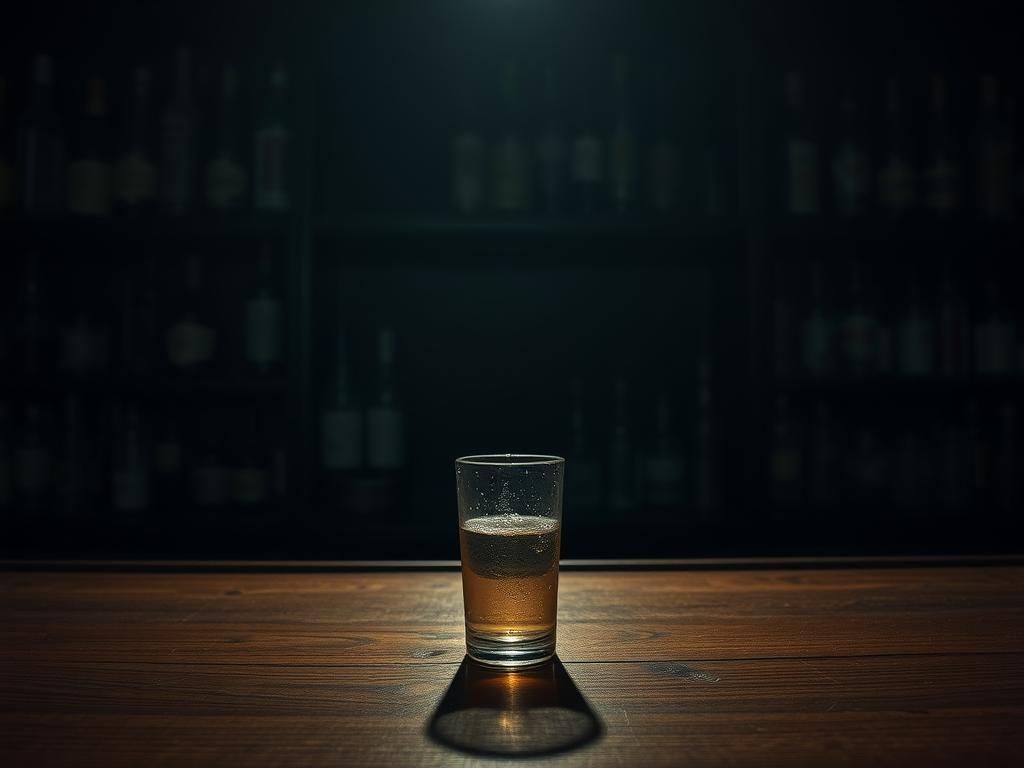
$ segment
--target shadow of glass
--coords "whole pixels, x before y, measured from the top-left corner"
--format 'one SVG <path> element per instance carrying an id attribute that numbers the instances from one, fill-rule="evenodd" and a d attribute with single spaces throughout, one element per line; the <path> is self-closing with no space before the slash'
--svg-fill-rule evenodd
<path id="1" fill-rule="evenodd" d="M 586 745 L 599 737 L 602 730 L 601 724 L 557 656 L 545 663 L 524 669 L 508 670 L 482 665 L 466 656 L 432 717 L 428 729 L 431 738 L 444 745 L 473 754 L 509 756 L 535 756 L 567 751 Z"/>

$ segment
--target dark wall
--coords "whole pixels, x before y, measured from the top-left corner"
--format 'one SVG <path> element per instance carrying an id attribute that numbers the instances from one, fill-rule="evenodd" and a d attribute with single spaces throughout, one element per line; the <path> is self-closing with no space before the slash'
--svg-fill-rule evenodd
<path id="1" fill-rule="evenodd" d="M 1016 551 L 1020 544 L 1024 324 L 1016 301 L 1024 204 L 1016 28 L 1004 13 L 978 5 L 823 6 L 810 3 L 259 3 L 34 5 L 1 31 L 0 160 L 15 179 L 1 199 L 0 514 L 7 522 L 2 552 L 10 556 L 455 557 L 454 457 L 477 452 L 552 452 L 568 457 L 564 553 L 567 557 Z M 152 97 L 141 150 L 162 175 L 174 167 L 164 146 L 175 48 L 192 50 L 195 177 L 183 212 L 167 216 L 160 192 L 138 210 L 101 202 L 96 215 L 76 215 L 67 184 L 77 160 L 115 167 L 128 153 L 126 118 L 134 67 L 152 68 Z M 63 147 L 59 203 L 47 209 L 23 200 L 31 113 L 33 57 L 53 57 L 56 134 Z M 289 72 L 282 119 L 288 135 L 285 209 L 263 206 L 252 192 L 259 134 L 270 123 L 270 72 L 279 61 Z M 593 186 L 573 180 L 573 148 L 590 135 L 608 146 L 618 134 L 633 148 L 632 183 L 616 198 L 612 172 Z M 168 335 L 197 324 L 217 333 L 214 354 L 196 365 L 175 362 Z M 244 193 L 227 209 L 208 201 L 210 166 L 225 157 L 247 175 Z M 87 81 L 103 78 L 107 117 L 85 118 Z M 225 123 L 220 87 L 225 63 L 237 68 L 237 100 Z M 625 53 L 628 91 L 616 100 L 612 62 Z M 281 341 L 265 367 L 246 346 L 268 345 L 268 333 Z M 885 81 L 899 82 L 899 121 L 885 107 Z M 934 75 L 942 76 L 947 101 L 940 115 L 929 100 Z M 983 75 L 995 78 L 995 101 L 987 113 L 980 93 Z M 799 75 L 800 104 L 787 103 L 788 72 Z M 562 155 L 541 154 L 545 136 L 561 141 Z M 478 206 L 457 199 L 483 182 Z M 843 212 L 853 183 L 859 211 Z"/>

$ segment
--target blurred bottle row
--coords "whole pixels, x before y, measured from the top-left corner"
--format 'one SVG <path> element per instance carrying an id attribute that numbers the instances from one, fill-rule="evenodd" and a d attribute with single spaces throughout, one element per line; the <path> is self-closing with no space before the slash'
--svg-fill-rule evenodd
<path id="1" fill-rule="evenodd" d="M 814 103 L 807 94 L 803 75 L 790 71 L 785 82 L 786 117 L 782 147 L 783 207 L 787 213 L 800 216 L 819 214 L 828 209 L 842 217 L 857 217 L 876 212 L 893 217 L 922 211 L 939 217 L 967 211 L 985 219 L 998 220 L 1020 214 L 1024 201 L 1024 157 L 1016 151 L 1018 139 L 1013 95 L 992 75 L 981 76 L 972 99 L 953 100 L 945 77 L 933 74 L 927 83 L 912 81 L 908 89 L 899 77 L 887 77 L 877 96 L 863 97 L 852 87 L 841 89 L 838 103 Z M 822 119 L 822 112 L 831 113 L 831 119 Z"/>
<path id="2" fill-rule="evenodd" d="M 396 336 L 391 328 L 379 328 L 375 340 L 375 371 L 366 386 L 373 394 L 360 393 L 354 376 L 347 332 L 341 328 L 332 357 L 333 367 L 325 387 L 323 405 L 319 413 L 320 464 L 324 497 L 357 516 L 396 512 L 406 458 L 405 415 L 398 388 Z"/>
<path id="3" fill-rule="evenodd" d="M 1020 507 L 1024 466 L 1018 408 L 1014 403 L 980 407 L 976 400 L 935 422 L 901 424 L 899 419 L 877 419 L 853 413 L 840 417 L 824 403 L 793 404 L 787 397 L 776 398 L 766 465 L 773 502 L 785 518 L 800 508 L 820 509 L 850 506 L 865 518 L 902 508 L 917 508 L 921 515 L 936 516 L 938 509 L 950 514 L 970 508 L 976 511 L 1017 511 Z"/>
<path id="4" fill-rule="evenodd" d="M 29 215 L 63 212 L 90 217 L 158 211 L 174 216 L 202 209 L 222 213 L 251 207 L 262 211 L 284 211 L 290 203 L 289 146 L 291 131 L 288 119 L 286 70 L 280 63 L 272 68 L 264 84 L 256 88 L 257 101 L 250 121 L 237 69 L 227 64 L 222 68 L 216 105 L 206 110 L 207 101 L 197 97 L 192 56 L 188 49 L 179 49 L 168 77 L 169 87 L 158 92 L 152 70 L 143 66 L 123 75 L 125 98 L 119 113 L 121 127 L 114 127 L 107 80 L 97 75 L 88 76 L 77 103 L 81 106 L 71 119 L 58 108 L 54 62 L 47 56 L 38 56 L 33 63 L 30 87 L 15 131 L 10 131 L 11 87 L 0 75 L 0 213 L 17 210 Z M 159 92 L 167 94 L 157 116 L 155 101 Z"/>
<path id="5" fill-rule="evenodd" d="M 283 501 L 287 493 L 287 454 L 271 421 L 253 414 L 228 411 L 145 409 L 132 402 L 115 402 L 108 412 L 69 394 L 58 407 L 34 402 L 16 410 L 0 404 L 0 509 L 21 525 L 33 527 L 52 520 L 84 524 L 115 522 L 143 525 L 149 519 L 137 516 L 152 509 L 166 514 L 164 521 L 183 520 L 190 508 L 198 521 L 214 525 L 226 514 L 256 516 L 268 513 Z"/>
<path id="6" fill-rule="evenodd" d="M 1024 376 L 1024 333 L 1010 296 L 995 274 L 981 274 L 978 285 L 954 278 L 947 268 L 938 282 L 930 271 L 906 275 L 903 284 L 887 265 L 883 280 L 874 280 L 859 260 L 850 262 L 812 263 L 806 272 L 778 269 L 772 305 L 772 364 L 775 377 L 822 379 L 834 377 L 962 377 L 974 374 L 989 377 Z"/>
<path id="7" fill-rule="evenodd" d="M 37 56 L 18 120 L 12 120 L 13 88 L 0 75 L 0 212 L 19 209 L 30 214 L 64 211 L 91 217 L 150 210 L 179 214 L 202 209 L 219 212 L 251 208 L 267 211 L 286 211 L 292 198 L 289 153 L 290 135 L 287 70 L 280 63 L 264 74 L 250 106 L 237 68 L 223 65 L 213 99 L 199 93 L 191 51 L 179 49 L 162 91 L 150 69 L 141 66 L 115 83 L 125 95 L 114 127 L 107 80 L 97 75 L 86 77 L 71 119 L 58 108 L 53 60 Z M 671 74 L 644 72 L 651 98 L 639 99 L 628 55 L 617 54 L 603 88 L 568 87 L 556 67 L 544 67 L 530 86 L 518 61 L 506 61 L 492 89 L 498 100 L 469 92 L 462 100 L 451 141 L 451 203 L 458 213 L 528 214 L 668 213 L 684 208 L 705 215 L 720 215 L 736 208 L 738 179 L 732 158 L 739 148 L 739 119 L 710 88 L 684 106 Z M 1019 151 L 1013 94 L 994 75 L 981 75 L 972 98 L 955 99 L 944 75 L 909 87 L 897 76 L 886 78 L 877 96 L 865 97 L 859 88 L 842 88 L 836 104 L 810 98 L 803 74 L 790 71 L 785 79 L 785 121 L 781 138 L 781 197 L 785 212 L 810 216 L 828 210 L 851 218 L 877 212 L 895 216 L 921 211 L 943 216 L 966 210 L 993 221 L 1017 215 L 1024 204 L 1024 154 Z"/>
<path id="8" fill-rule="evenodd" d="M 640 416 L 630 413 L 630 398 L 625 380 L 616 378 L 609 393 L 611 399 L 598 410 L 611 417 L 590 418 L 581 382 L 574 382 L 568 445 L 567 505 L 587 513 L 587 521 L 597 521 L 612 513 L 642 508 L 665 517 L 710 520 L 719 510 L 721 500 L 719 431 L 714 419 L 710 365 L 702 363 L 696 371 L 696 389 L 685 408 L 677 408 L 674 395 L 663 390 L 652 409 Z M 337 336 L 333 368 L 324 390 L 324 403 L 319 414 L 320 464 L 325 498 L 360 517 L 392 511 L 406 471 L 406 415 L 398 385 L 395 333 L 387 327 L 376 332 L 374 372 L 364 380 L 364 397 L 357 390 L 348 340 L 344 330 Z"/>
<path id="9" fill-rule="evenodd" d="M 548 215 L 655 212 L 665 214 L 684 206 L 704 215 L 725 214 L 728 196 L 722 131 L 714 128 L 708 104 L 692 105 L 700 114 L 684 128 L 674 87 L 667 76 L 658 80 L 658 93 L 649 124 L 643 124 L 631 84 L 629 57 L 619 53 L 612 61 L 609 85 L 596 94 L 577 87 L 579 104 L 573 104 L 556 68 L 545 67 L 534 90 L 524 87 L 523 70 L 516 61 L 505 61 L 500 76 L 500 100 L 490 115 L 472 95 L 464 99 L 452 141 L 451 183 L 454 210 L 463 214 L 496 213 L 510 216 L 541 212 Z M 528 104 L 528 95 L 540 91 L 539 104 Z"/>
<path id="10" fill-rule="evenodd" d="M 612 522 L 622 513 L 641 510 L 664 523 L 712 522 L 721 512 L 722 477 L 721 435 L 712 404 L 711 368 L 707 362 L 700 362 L 696 371 L 696 391 L 690 396 L 675 397 L 668 391 L 662 391 L 639 412 L 632 410 L 626 381 L 620 378 L 613 381 L 609 401 L 602 397 L 600 420 L 588 412 L 581 382 L 573 384 L 569 448 L 567 452 L 566 491 L 567 510 L 583 513 L 582 526 L 594 521 Z"/>
<path id="11" fill-rule="evenodd" d="M 283 362 L 285 316 L 271 248 L 263 245 L 255 269 L 231 265 L 230 286 L 214 285 L 205 275 L 205 260 L 195 253 L 171 261 L 172 270 L 151 257 L 139 268 L 126 270 L 122 281 L 111 286 L 97 284 L 94 274 L 80 280 L 61 263 L 61 272 L 44 281 L 38 258 L 29 258 L 10 315 L 0 323 L 0 363 L 30 380 L 56 375 L 72 378 L 101 378 L 113 372 L 131 376 L 160 373 L 219 375 L 236 369 L 242 373 L 270 374 L 280 370 Z"/>

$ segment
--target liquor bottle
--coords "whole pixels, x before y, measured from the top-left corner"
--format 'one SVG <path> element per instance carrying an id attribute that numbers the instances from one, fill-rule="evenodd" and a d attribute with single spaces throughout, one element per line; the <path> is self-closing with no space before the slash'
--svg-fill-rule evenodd
<path id="1" fill-rule="evenodd" d="M 150 503 L 150 490 L 149 483 L 150 473 L 148 452 L 137 407 L 129 406 L 115 406 L 114 421 L 114 440 L 113 459 L 111 471 L 111 500 L 113 509 L 121 514 L 142 512 L 148 508 Z"/>
<path id="2" fill-rule="evenodd" d="M 537 144 L 537 166 L 539 170 L 541 195 L 544 212 L 550 215 L 562 212 L 565 207 L 567 167 L 567 152 L 565 126 L 562 113 L 562 101 L 556 72 L 553 67 L 549 66 L 544 70 L 543 121 Z"/>
<path id="3" fill-rule="evenodd" d="M 569 456 L 573 470 L 566 477 L 566 501 L 571 509 L 586 513 L 591 520 L 599 513 L 603 505 L 603 480 L 601 463 L 593 453 L 587 428 L 582 383 L 577 380 L 573 382 L 571 412 L 571 445 Z"/>
<path id="4" fill-rule="evenodd" d="M 109 154 L 109 125 L 105 85 L 101 78 L 93 76 L 88 79 L 84 121 L 81 130 L 81 144 L 76 158 L 67 168 L 67 202 L 69 212 L 79 215 L 92 216 L 104 216 L 110 214 L 112 197 L 112 169 Z"/>
<path id="5" fill-rule="evenodd" d="M 1012 136 L 1008 122 L 1000 111 L 998 83 L 993 75 L 984 75 L 981 81 L 981 111 L 977 136 L 977 203 L 980 214 L 986 219 L 1001 219 L 1010 215 L 1012 196 Z"/>
<path id="6" fill-rule="evenodd" d="M 502 117 L 492 150 L 491 175 L 491 204 L 494 209 L 502 213 L 521 213 L 531 208 L 532 184 L 531 156 L 525 141 L 523 108 L 518 65 L 513 61 L 506 61 L 502 70 Z"/>
<path id="7" fill-rule="evenodd" d="M 161 209 L 167 214 L 176 215 L 184 214 L 191 206 L 194 194 L 195 170 L 196 111 L 192 95 L 191 55 L 188 49 L 182 48 L 176 52 L 174 84 L 171 98 L 163 112 L 161 125 L 160 198 Z"/>
<path id="8" fill-rule="evenodd" d="M 167 354 L 171 366 L 176 370 L 190 373 L 199 371 L 210 366 L 214 358 L 216 346 L 216 332 L 204 318 L 202 314 L 202 266 L 198 256 L 190 255 L 186 263 L 186 294 L 184 307 L 177 320 L 169 327 L 166 337 Z"/>
<path id="9" fill-rule="evenodd" d="M 1011 373 L 1014 367 L 1015 343 L 1015 328 L 1012 320 L 1006 312 L 999 291 L 994 281 L 989 280 L 985 289 L 987 315 L 979 319 L 974 328 L 974 345 L 975 369 L 978 374 L 996 376 L 1002 376 Z"/>
<path id="10" fill-rule="evenodd" d="M 878 171 L 878 196 L 880 208 L 889 215 L 897 216 L 908 213 L 916 204 L 917 182 L 913 161 L 910 137 L 902 100 L 900 83 L 894 76 L 886 79 L 884 105 L 885 139 L 880 167 Z"/>
<path id="11" fill-rule="evenodd" d="M 37 520 L 47 510 L 50 499 L 52 462 L 47 415 L 39 404 L 30 404 L 26 411 L 24 425 L 15 455 L 15 488 L 21 510 L 30 522 Z"/>
<path id="12" fill-rule="evenodd" d="M 459 119 L 452 141 L 452 198 L 454 209 L 460 214 L 475 214 L 480 212 L 485 202 L 486 186 L 486 146 L 481 132 L 480 117 L 476 100 L 469 94 L 463 96 L 459 111 Z"/>
<path id="13" fill-rule="evenodd" d="M 814 134 L 812 123 L 805 101 L 803 77 L 798 72 L 788 72 L 786 78 L 786 101 L 787 109 L 786 152 L 787 212 L 793 215 L 806 215 L 817 214 L 820 210 L 820 147 L 818 139 Z"/>
<path id="14" fill-rule="evenodd" d="M 247 198 L 248 186 L 248 175 L 241 162 L 239 150 L 239 113 L 237 76 L 235 69 L 227 65 L 222 71 L 220 108 L 217 139 L 214 152 L 206 167 L 205 188 L 207 205 L 216 211 L 235 210 L 241 207 Z"/>
<path id="15" fill-rule="evenodd" d="M 191 469 L 191 483 L 192 501 L 198 507 L 204 510 L 212 510 L 222 508 L 227 505 L 230 495 L 230 473 L 222 458 L 221 434 L 217 423 L 211 419 L 208 425 L 198 459 Z"/>
<path id="16" fill-rule="evenodd" d="M 816 402 L 814 408 L 809 441 L 808 468 L 808 499 L 814 506 L 822 508 L 834 505 L 837 500 L 837 471 L 838 451 L 832 419 L 825 402 Z"/>
<path id="17" fill-rule="evenodd" d="M 61 370 L 72 376 L 82 378 L 97 375 L 103 372 L 107 367 L 109 344 L 106 329 L 95 323 L 87 311 L 82 309 L 76 312 L 70 323 L 62 329 L 58 357 L 58 365 Z"/>
<path id="18" fill-rule="evenodd" d="M 344 330 L 339 330 L 332 385 L 328 390 L 327 397 L 321 416 L 321 462 L 324 470 L 339 480 L 347 473 L 360 468 L 363 463 L 363 413 L 356 399 L 351 372 L 348 341 Z"/>
<path id="19" fill-rule="evenodd" d="M 824 280 L 822 266 L 818 261 L 812 265 L 811 280 L 811 309 L 804 323 L 803 336 L 803 351 L 804 367 L 807 375 L 813 378 L 822 378 L 833 375 L 835 370 L 834 360 L 835 338 L 833 321 L 826 310 L 824 296 Z"/>
<path id="20" fill-rule="evenodd" d="M 572 144 L 570 162 L 570 176 L 574 211 L 581 215 L 593 215 L 598 212 L 604 195 L 606 178 L 604 142 L 598 130 L 595 109 L 596 99 L 582 87 L 579 92 L 581 100 L 580 108 L 577 112 L 579 118 Z"/>
<path id="21" fill-rule="evenodd" d="M 629 89 L 629 64 L 627 55 L 619 53 L 614 56 L 611 86 L 611 104 L 612 108 L 611 123 L 608 140 L 608 183 L 612 209 L 618 213 L 625 213 L 634 206 L 636 194 L 636 127 Z"/>
<path id="22" fill-rule="evenodd" d="M 870 183 L 870 167 L 862 120 L 853 92 L 847 90 L 840 100 L 839 133 L 832 164 L 834 201 L 838 214 L 844 217 L 853 217 L 865 215 L 867 209 Z"/>
<path id="23" fill-rule="evenodd" d="M 677 443 L 673 425 L 673 415 L 671 405 L 667 394 L 663 392 L 657 400 L 655 416 L 655 441 L 652 450 L 644 461 L 644 499 L 650 511 L 666 513 L 680 513 L 683 499 L 684 467 L 683 459 Z"/>
<path id="24" fill-rule="evenodd" d="M 851 267 L 850 294 L 849 306 L 841 324 L 843 360 L 846 370 L 854 376 L 863 377 L 872 373 L 872 363 L 875 358 L 876 320 L 865 295 L 862 268 L 858 261 L 854 261 Z"/>
<path id="25" fill-rule="evenodd" d="M 770 472 L 773 501 L 779 508 L 790 509 L 800 505 L 803 491 L 803 464 L 802 447 L 798 428 L 789 409 L 789 403 L 787 398 L 780 396 L 775 399 L 770 464 Z"/>
<path id="26" fill-rule="evenodd" d="M 668 76 L 663 73 L 654 122 L 654 136 L 651 150 L 649 170 L 651 206 L 658 214 L 665 214 L 675 210 L 679 203 L 680 161 L 680 151 L 677 130 L 676 100 L 674 90 L 668 83 Z"/>
<path id="27" fill-rule="evenodd" d="M 0 76 L 0 217 L 12 209 L 15 201 L 14 184 L 14 171 L 11 159 L 8 153 L 9 147 L 7 97 L 7 80 Z"/>
<path id="28" fill-rule="evenodd" d="M 947 88 L 944 78 L 939 75 L 932 75 L 930 82 L 930 141 L 928 162 L 924 170 L 925 202 L 929 211 L 937 215 L 947 215 L 955 211 L 959 204 L 960 170 L 957 163 L 955 145 L 949 111 Z"/>
<path id="29" fill-rule="evenodd" d="M 125 124 L 122 148 L 115 167 L 114 180 L 114 197 L 119 210 L 128 213 L 149 211 L 153 207 L 156 197 L 157 171 L 152 156 L 150 128 L 151 110 L 151 74 L 147 68 L 139 67 L 133 73 L 131 94 L 125 116 Z"/>
<path id="30" fill-rule="evenodd" d="M 613 384 L 613 393 L 614 401 L 612 430 L 609 445 L 607 477 L 607 507 L 611 512 L 632 510 L 634 502 L 634 484 L 633 457 L 629 435 L 627 390 L 625 381 L 618 377 Z"/>
<path id="31" fill-rule="evenodd" d="M 246 304 L 246 361 L 260 373 L 265 374 L 273 370 L 280 363 L 282 342 L 281 331 L 281 305 L 274 290 L 273 267 L 269 245 L 264 243 L 260 258 L 260 282 L 257 294 L 249 299 Z"/>
<path id="32" fill-rule="evenodd" d="M 942 280 L 938 338 L 939 352 L 939 370 L 944 377 L 956 377 L 966 375 L 969 365 L 969 333 L 967 308 L 962 298 L 956 293 L 948 266 Z"/>
<path id="33" fill-rule="evenodd" d="M 404 415 L 398 401 L 395 350 L 396 343 L 394 331 L 388 328 L 380 328 L 377 333 L 377 376 L 378 388 L 376 400 L 367 410 L 367 452 L 368 464 L 371 469 L 391 471 L 399 469 L 404 466 L 405 454 Z"/>
<path id="34" fill-rule="evenodd" d="M 932 323 L 922 305 L 918 280 L 915 275 L 910 282 L 909 300 L 900 323 L 898 360 L 900 374 L 906 376 L 928 376 L 933 374 L 935 339 Z"/>
<path id="35" fill-rule="evenodd" d="M 59 209 L 64 196 L 63 175 L 64 166 L 63 149 L 58 119 L 54 104 L 53 83 L 53 64 L 49 57 L 40 55 L 34 60 L 31 102 L 20 123 L 16 177 L 17 195 L 23 210 L 28 214 L 53 213 Z"/>
<path id="36" fill-rule="evenodd" d="M 269 92 L 264 109 L 257 122 L 254 135 L 255 151 L 253 174 L 254 207 L 258 210 L 271 211 L 286 211 L 290 204 L 289 150 L 291 133 L 287 119 L 287 74 L 283 65 L 279 63 L 273 69 L 270 77 Z"/>

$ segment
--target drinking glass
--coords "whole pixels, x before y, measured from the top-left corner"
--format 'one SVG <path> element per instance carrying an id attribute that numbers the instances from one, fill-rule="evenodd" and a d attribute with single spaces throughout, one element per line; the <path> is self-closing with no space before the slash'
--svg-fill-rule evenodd
<path id="1" fill-rule="evenodd" d="M 561 526 L 564 459 L 556 456 L 538 455 L 500 454 L 461 457 L 456 462 L 460 542 L 468 656 L 482 663 L 510 667 L 539 663 L 553 657 L 555 646 L 559 555 Z"/>

